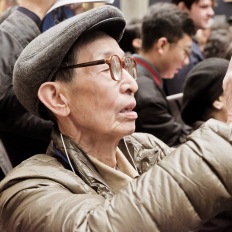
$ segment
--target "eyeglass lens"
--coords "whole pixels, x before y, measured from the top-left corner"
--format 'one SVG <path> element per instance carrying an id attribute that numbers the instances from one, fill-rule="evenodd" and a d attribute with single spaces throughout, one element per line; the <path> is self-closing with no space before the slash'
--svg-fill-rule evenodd
<path id="1" fill-rule="evenodd" d="M 115 55 L 111 57 L 111 67 L 112 73 L 114 77 L 115 80 L 120 80 L 122 77 L 122 68 L 123 68 L 135 79 L 137 78 L 136 65 L 136 63 L 134 59 L 130 57 L 123 57 L 125 58 L 121 61 L 119 57 L 116 55 Z"/>
<path id="2" fill-rule="evenodd" d="M 115 55 L 111 57 L 111 69 L 115 80 L 117 80 L 117 81 L 121 79 L 121 71 L 122 73 L 121 61 L 119 57 Z"/>

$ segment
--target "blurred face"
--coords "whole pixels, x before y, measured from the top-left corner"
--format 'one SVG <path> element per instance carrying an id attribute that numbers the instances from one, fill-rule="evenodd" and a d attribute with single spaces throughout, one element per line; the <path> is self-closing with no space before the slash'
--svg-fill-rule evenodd
<path id="1" fill-rule="evenodd" d="M 212 0 L 200 0 L 200 1 L 196 3 L 196 2 L 192 4 L 192 6 L 190 10 L 188 10 L 189 16 L 192 18 L 197 29 L 204 29 L 209 27 L 210 20 L 214 15 L 213 3 Z"/>
<path id="2" fill-rule="evenodd" d="M 161 61 L 158 68 L 160 73 L 161 77 L 167 79 L 172 79 L 179 71 L 183 66 L 189 64 L 189 57 L 191 53 L 192 38 L 187 35 L 183 35 L 185 36 L 177 42 L 175 43 L 168 43 L 166 48 L 163 53 L 162 57 L 160 59 Z"/>
<path id="3" fill-rule="evenodd" d="M 119 81 L 114 81 L 111 76 L 109 65 L 105 64 L 101 64 L 99 65 L 84 67 L 75 69 L 75 76 L 71 83 L 64 84 L 65 97 L 67 97 L 70 110 L 70 117 L 78 133 L 97 139 L 107 137 L 107 139 L 112 137 L 117 139 L 134 132 L 135 128 L 135 121 L 138 115 L 132 110 L 135 106 L 135 101 L 134 94 L 137 90 L 137 82 L 124 68 L 122 72 L 122 79 Z M 112 55 L 117 55 L 121 58 L 123 58 L 124 54 L 114 39 L 102 33 L 98 38 L 79 48 L 77 62 L 75 63 L 81 63 L 103 59 L 107 59 Z"/>

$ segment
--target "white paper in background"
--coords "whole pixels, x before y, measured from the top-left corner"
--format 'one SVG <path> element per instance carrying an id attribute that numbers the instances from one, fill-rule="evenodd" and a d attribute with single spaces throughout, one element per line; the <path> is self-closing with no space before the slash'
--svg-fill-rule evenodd
<path id="1" fill-rule="evenodd" d="M 47 13 L 48 13 L 57 8 L 61 6 L 67 5 L 69 4 L 84 3 L 89 3 L 100 2 L 112 4 L 115 1 L 113 0 L 57 0 L 49 10 Z"/>

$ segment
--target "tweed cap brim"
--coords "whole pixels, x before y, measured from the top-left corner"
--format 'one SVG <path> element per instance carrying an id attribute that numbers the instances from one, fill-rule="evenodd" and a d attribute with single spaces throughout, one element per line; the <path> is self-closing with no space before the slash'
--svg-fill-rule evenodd
<path id="1" fill-rule="evenodd" d="M 37 95 L 40 87 L 43 83 L 51 80 L 56 73 L 63 59 L 76 40 L 87 31 L 94 31 L 99 30 L 105 32 L 117 41 L 121 39 L 126 23 L 123 14 L 118 8 L 108 5 L 95 8 L 66 20 L 43 33 L 29 43 L 20 55 L 14 67 L 13 80 L 13 86 L 16 96 L 24 107 L 30 112 L 38 116 L 42 117 L 39 111 L 39 104 L 40 102 Z"/>

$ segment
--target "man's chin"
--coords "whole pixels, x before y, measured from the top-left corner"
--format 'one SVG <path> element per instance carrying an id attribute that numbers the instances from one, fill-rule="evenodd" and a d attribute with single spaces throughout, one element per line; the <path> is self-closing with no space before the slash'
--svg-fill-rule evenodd
<path id="1" fill-rule="evenodd" d="M 128 127 L 125 131 L 125 135 L 130 135 L 134 133 L 135 131 L 135 125 L 133 126 L 129 127 L 131 128 Z"/>

